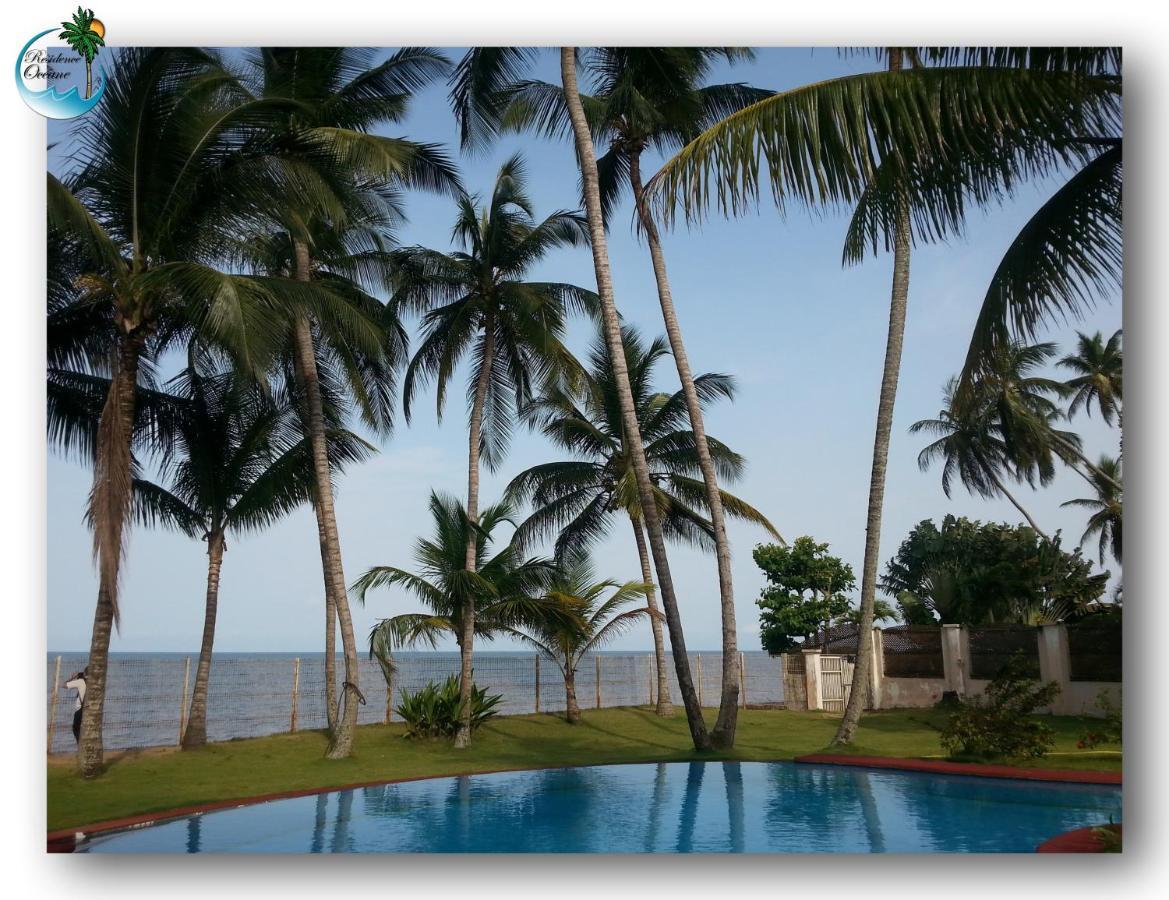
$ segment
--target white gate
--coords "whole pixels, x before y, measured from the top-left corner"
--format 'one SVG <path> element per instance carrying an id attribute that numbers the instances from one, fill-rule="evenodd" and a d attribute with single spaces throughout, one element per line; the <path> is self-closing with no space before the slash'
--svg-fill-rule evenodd
<path id="1" fill-rule="evenodd" d="M 826 711 L 843 713 L 848 701 L 852 683 L 854 663 L 845 657 L 819 655 L 821 708 Z"/>

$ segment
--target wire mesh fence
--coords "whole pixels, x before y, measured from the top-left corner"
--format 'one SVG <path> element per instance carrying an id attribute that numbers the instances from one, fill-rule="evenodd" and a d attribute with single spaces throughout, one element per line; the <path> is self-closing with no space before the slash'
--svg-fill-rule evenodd
<path id="1" fill-rule="evenodd" d="M 1024 625 L 984 625 L 968 629 L 972 677 L 979 679 L 993 679 L 1016 656 L 1021 657 L 1024 675 L 1031 678 L 1040 679 L 1040 667 L 1038 641 L 1039 632 L 1037 627 Z"/>
<path id="2" fill-rule="evenodd" d="M 915 678 L 944 678 L 944 666 L 940 626 L 895 626 L 882 630 L 883 670 L 886 677 Z"/>
<path id="3" fill-rule="evenodd" d="M 325 658 L 321 654 L 299 657 L 280 654 L 214 655 L 208 681 L 207 732 L 210 742 L 326 727 Z M 173 745 L 180 741 L 193 690 L 197 657 L 128 654 L 109 661 L 103 732 L 105 746 L 111 750 Z M 503 695 L 498 709 L 503 715 L 565 710 L 563 679 L 555 663 L 531 653 L 482 653 L 475 656 L 474 681 L 489 693 Z M 656 701 L 656 668 L 653 654 L 604 653 L 584 658 L 576 673 L 577 700 L 582 708 L 648 705 Z M 388 685 L 377 662 L 364 657 L 359 660 L 359 683 L 365 702 L 358 707 L 358 724 L 374 724 L 396 718 L 390 707 L 399 704 L 401 691 L 415 692 L 430 682 L 440 682 L 460 671 L 457 653 L 402 654 L 392 679 L 393 703 L 388 703 Z M 85 654 L 50 655 L 47 664 L 47 698 L 50 753 L 75 750 L 72 728 L 76 694 L 63 686 L 86 663 Z M 758 652 L 742 653 L 741 704 L 776 705 L 783 701 L 783 675 L 779 658 Z M 690 667 L 701 701 L 708 706 L 718 705 L 722 678 L 720 653 L 689 654 Z M 665 660 L 672 701 L 681 702 L 672 657 Z M 343 660 L 337 659 L 338 691 L 344 678 Z"/>
<path id="4" fill-rule="evenodd" d="M 1080 682 L 1122 682 L 1122 624 L 1119 617 L 1103 617 L 1091 618 L 1069 625 L 1067 629 L 1070 664 L 1070 680 Z"/>

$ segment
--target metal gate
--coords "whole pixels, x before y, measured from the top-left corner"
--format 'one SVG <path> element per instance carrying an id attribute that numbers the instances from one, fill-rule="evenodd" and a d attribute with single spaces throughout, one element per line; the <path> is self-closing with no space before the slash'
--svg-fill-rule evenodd
<path id="1" fill-rule="evenodd" d="M 826 711 L 843 713 L 848 701 L 852 683 L 854 663 L 844 656 L 829 656 L 819 655 L 820 675 L 821 708 Z"/>

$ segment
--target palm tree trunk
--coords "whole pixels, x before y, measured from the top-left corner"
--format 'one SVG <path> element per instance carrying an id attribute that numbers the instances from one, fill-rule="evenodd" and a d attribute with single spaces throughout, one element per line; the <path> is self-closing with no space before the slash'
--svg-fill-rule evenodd
<path id="1" fill-rule="evenodd" d="M 307 423 L 312 453 L 316 492 L 315 505 L 319 530 L 324 539 L 322 550 L 323 569 L 332 591 L 342 638 L 345 666 L 344 703 L 335 727 L 332 731 L 326 757 L 330 759 L 344 759 L 351 754 L 356 731 L 357 705 L 360 696 L 357 651 L 347 596 L 332 492 L 331 467 L 328 458 L 323 404 L 311 332 L 307 315 L 298 315 L 295 322 L 295 352 L 304 383 L 308 419 Z M 312 278 L 308 245 L 298 239 L 295 243 L 297 280 L 307 282 Z"/>
<path id="2" fill-rule="evenodd" d="M 566 695 L 566 721 L 570 724 L 576 724 L 580 722 L 582 718 L 576 695 L 575 678 L 576 673 L 574 668 L 567 668 L 564 676 Z"/>
<path id="3" fill-rule="evenodd" d="M 338 701 L 336 683 L 336 606 L 332 582 L 328 574 L 327 553 L 328 544 L 322 518 L 314 503 L 314 511 L 317 519 L 319 547 L 322 559 L 322 570 L 325 592 L 325 645 L 324 676 L 326 699 L 327 730 L 331 733 L 337 728 Z"/>
<path id="4" fill-rule="evenodd" d="M 205 619 L 202 640 L 188 719 L 181 743 L 183 750 L 205 746 L 207 738 L 206 731 L 208 687 L 216 623 L 218 597 L 222 562 L 225 549 L 224 533 L 222 528 L 215 528 L 208 534 L 208 568 L 205 607 Z"/>
<path id="5" fill-rule="evenodd" d="M 665 328 L 677 369 L 694 437 L 699 468 L 702 474 L 713 531 L 720 595 L 722 637 L 722 680 L 719 711 L 711 735 L 713 747 L 726 750 L 734 745 L 737 722 L 740 674 L 730 549 L 721 495 L 705 432 L 703 415 L 672 297 L 658 231 L 645 197 L 640 170 L 640 150 L 630 155 L 630 180 L 639 217 L 646 234 Z"/>
<path id="6" fill-rule="evenodd" d="M 1118 491 L 1123 491 L 1123 486 L 1093 463 L 1086 457 L 1073 445 L 1058 435 L 1052 434 L 1052 439 L 1070 455 L 1077 459 L 1103 482 L 1111 486 Z M 1094 484 L 1091 479 L 1087 479 L 1090 484 Z"/>
<path id="7" fill-rule="evenodd" d="M 488 315 L 483 322 L 484 336 L 482 364 L 476 383 L 470 416 L 468 452 L 468 494 L 466 511 L 470 522 L 478 523 L 479 467 L 483 411 L 490 382 L 496 339 L 494 318 Z M 469 594 L 464 603 L 460 649 L 460 721 L 454 740 L 454 748 L 461 749 L 469 747 L 471 740 L 471 697 L 473 682 L 473 649 L 475 618 L 474 596 Z M 477 542 L 475 529 L 469 529 L 464 567 L 469 571 L 476 570 Z"/>
<path id="8" fill-rule="evenodd" d="M 624 427 L 642 506 L 642 511 L 670 635 L 675 668 L 693 742 L 697 750 L 709 750 L 711 744 L 690 672 L 684 636 L 660 521 L 633 402 L 612 285 L 601 207 L 595 152 L 578 91 L 576 76 L 575 47 L 561 47 L 561 76 L 570 117 L 582 176 L 598 292 L 601 302 L 604 331 L 620 402 Z"/>
<path id="9" fill-rule="evenodd" d="M 78 766 L 83 778 L 92 778 L 101 774 L 104 764 L 103 723 L 109 647 L 112 630 L 118 620 L 117 595 L 125 526 L 132 500 L 131 446 L 139 362 L 146 334 L 139 328 L 121 336 L 114 373 L 98 427 L 94 479 L 89 504 L 94 530 L 94 552 L 98 562 L 99 587 L 86 674 L 86 690 L 79 733 Z"/>
<path id="10" fill-rule="evenodd" d="M 665 717 L 673 716 L 673 707 L 670 699 L 668 676 L 666 668 L 663 632 L 661 622 L 656 614 L 651 617 L 651 627 L 654 645 L 657 686 L 656 714 Z M 646 595 L 648 605 L 654 613 L 658 613 L 656 592 L 653 588 L 653 574 L 648 551 L 641 525 L 638 519 L 631 515 L 630 519 L 633 529 L 639 557 L 643 582 L 652 586 Z"/>
<path id="11" fill-rule="evenodd" d="M 92 95 L 92 61 L 88 59 L 86 61 L 86 90 L 85 99 L 89 99 Z"/>
<path id="12" fill-rule="evenodd" d="M 1050 540 L 1049 536 L 1040 528 L 1029 513 L 1018 501 L 1002 482 L 994 472 L 989 472 L 992 481 L 996 487 L 1015 507 L 1024 517 L 1034 531 L 1046 540 Z"/>
<path id="13" fill-rule="evenodd" d="M 851 743 L 869 695 L 870 675 L 873 663 L 873 620 L 887 462 L 904 336 L 910 272 L 910 218 L 907 198 L 898 201 L 893 246 L 893 272 L 887 341 L 876 428 L 867 515 L 865 553 L 863 567 L 857 659 L 853 674 L 852 688 L 842 721 L 831 744 L 838 745 Z M 900 51 L 890 50 L 890 70 L 900 69 Z"/>

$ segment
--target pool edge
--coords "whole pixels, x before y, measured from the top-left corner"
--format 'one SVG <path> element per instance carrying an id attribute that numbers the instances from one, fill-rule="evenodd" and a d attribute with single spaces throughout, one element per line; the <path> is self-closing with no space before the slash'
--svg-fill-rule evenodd
<path id="1" fill-rule="evenodd" d="M 1086 770 L 1064 769 L 1045 769 L 915 758 L 889 757 L 818 753 L 796 757 L 793 761 L 798 764 L 831 765 L 886 769 L 934 774 L 943 774 L 1063 783 L 1122 786 L 1122 773 Z"/>

